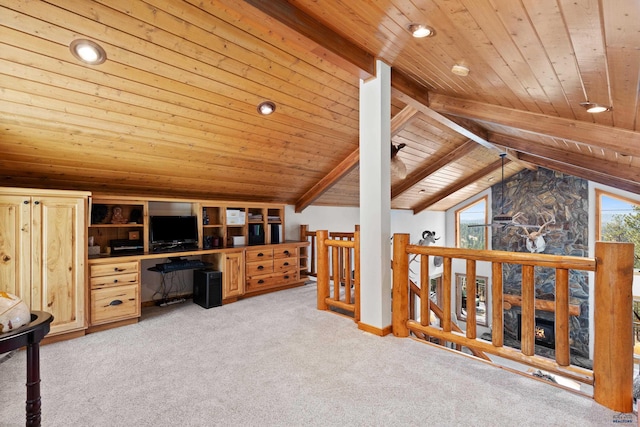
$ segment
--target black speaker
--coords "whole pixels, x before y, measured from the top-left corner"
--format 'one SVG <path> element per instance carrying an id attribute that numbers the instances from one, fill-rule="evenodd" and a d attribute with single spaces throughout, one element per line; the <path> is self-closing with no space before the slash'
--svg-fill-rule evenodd
<path id="1" fill-rule="evenodd" d="M 222 305 L 222 272 L 211 270 L 193 270 L 193 302 L 205 308 L 217 307 Z"/>

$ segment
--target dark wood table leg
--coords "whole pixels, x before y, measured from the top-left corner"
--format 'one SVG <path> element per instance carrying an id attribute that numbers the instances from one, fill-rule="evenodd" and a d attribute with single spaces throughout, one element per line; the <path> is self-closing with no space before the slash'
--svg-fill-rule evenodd
<path id="1" fill-rule="evenodd" d="M 27 390 L 26 411 L 26 426 L 31 426 L 38 427 L 41 423 L 41 405 L 40 384 L 41 380 L 40 376 L 39 355 L 39 343 L 36 342 L 28 345 L 26 349 L 27 375 L 27 381 L 26 386 Z"/>

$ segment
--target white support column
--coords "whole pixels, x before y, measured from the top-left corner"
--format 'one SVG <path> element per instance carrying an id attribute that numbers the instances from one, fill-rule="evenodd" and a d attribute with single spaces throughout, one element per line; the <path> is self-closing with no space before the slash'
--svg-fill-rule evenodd
<path id="1" fill-rule="evenodd" d="M 360 199 L 361 287 L 361 328 L 381 332 L 390 332 L 391 318 L 391 274 L 390 267 L 391 257 L 390 234 L 390 150 L 391 138 L 390 134 L 391 68 L 386 64 L 378 60 L 376 66 L 376 77 L 360 83 Z"/>

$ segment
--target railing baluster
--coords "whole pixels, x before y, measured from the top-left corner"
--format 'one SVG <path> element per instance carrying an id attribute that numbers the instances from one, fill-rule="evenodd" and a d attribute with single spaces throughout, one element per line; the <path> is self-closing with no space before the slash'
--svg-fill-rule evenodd
<path id="1" fill-rule="evenodd" d="M 343 257 L 343 263 L 345 278 L 344 277 L 345 295 L 345 302 L 349 304 L 353 303 L 352 302 L 351 297 L 351 288 L 352 280 L 350 272 L 350 268 L 351 262 L 350 254 L 351 248 L 342 248 Z"/>
<path id="2" fill-rule="evenodd" d="M 555 354 L 556 362 L 561 366 L 568 366 L 570 362 L 569 329 L 569 277 L 567 269 L 556 269 L 555 316 Z"/>
<path id="3" fill-rule="evenodd" d="M 468 338 L 475 339 L 477 334 L 476 322 L 477 324 L 476 314 L 476 262 L 472 260 L 467 260 L 466 263 L 466 322 L 467 326 L 466 335 Z"/>
<path id="4" fill-rule="evenodd" d="M 451 313 L 452 302 L 451 300 L 452 278 L 452 259 L 449 257 L 444 257 L 443 260 L 443 307 L 442 306 L 444 316 L 442 322 L 442 327 L 443 331 L 447 332 L 451 332 L 451 322 L 452 324 Z"/>
<path id="5" fill-rule="evenodd" d="M 504 343 L 504 331 L 503 326 L 504 322 L 503 303 L 503 265 L 499 262 L 493 262 L 492 265 L 492 342 L 495 347 L 502 347 Z"/>
<path id="6" fill-rule="evenodd" d="M 340 274 L 339 248 L 332 246 L 331 247 L 332 262 L 333 278 L 332 276 L 333 282 L 333 287 L 334 291 L 333 298 L 336 302 L 340 300 L 340 287 L 341 283 Z"/>
<path id="7" fill-rule="evenodd" d="M 521 291 L 522 295 L 521 318 L 521 349 L 522 353 L 528 356 L 534 355 L 535 351 L 535 307 L 534 284 L 534 267 L 530 265 L 522 265 L 522 287 Z"/>
<path id="8" fill-rule="evenodd" d="M 430 302 L 429 269 L 429 257 L 426 255 L 421 255 L 420 258 L 420 321 L 422 325 L 430 325 Z"/>

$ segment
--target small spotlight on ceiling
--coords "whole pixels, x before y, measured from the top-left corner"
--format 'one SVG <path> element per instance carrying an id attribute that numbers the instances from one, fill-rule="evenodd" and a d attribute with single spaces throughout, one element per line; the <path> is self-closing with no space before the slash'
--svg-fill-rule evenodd
<path id="1" fill-rule="evenodd" d="M 467 66 L 459 64 L 454 64 L 451 70 L 453 74 L 464 77 L 468 76 L 470 70 Z"/>
<path id="2" fill-rule="evenodd" d="M 608 111 L 612 110 L 612 106 L 607 106 L 600 104 L 587 101 L 588 102 L 583 102 L 579 104 L 584 107 L 588 113 L 599 113 Z"/>
<path id="3" fill-rule="evenodd" d="M 258 105 L 257 110 L 261 115 L 269 115 L 273 113 L 276 109 L 276 104 L 270 101 L 264 101 Z"/>
<path id="4" fill-rule="evenodd" d="M 84 63 L 91 65 L 99 65 L 106 61 L 106 52 L 101 46 L 91 40 L 83 39 L 72 40 L 70 46 L 70 50 L 73 56 Z"/>
<path id="5" fill-rule="evenodd" d="M 426 25 L 413 23 L 408 26 L 408 30 L 409 30 L 413 37 L 418 38 L 430 37 L 435 35 L 435 30 L 432 28 Z"/>

